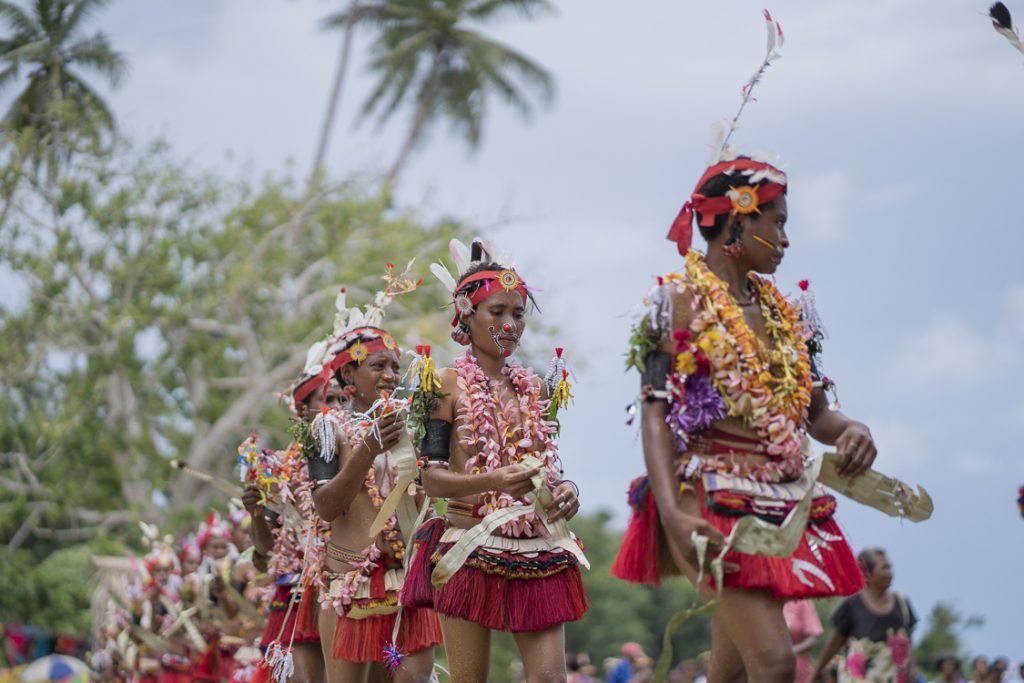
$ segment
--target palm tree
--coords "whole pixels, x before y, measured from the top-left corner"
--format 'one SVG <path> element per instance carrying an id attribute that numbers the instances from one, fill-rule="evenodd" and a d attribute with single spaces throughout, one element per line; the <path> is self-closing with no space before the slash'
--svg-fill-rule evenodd
<path id="1" fill-rule="evenodd" d="M 392 186 L 430 123 L 443 116 L 449 120 L 454 131 L 462 135 L 473 149 L 478 146 L 490 96 L 496 95 L 527 117 L 533 110 L 523 88 L 532 88 L 545 103 L 553 96 L 553 82 L 548 72 L 521 53 L 484 35 L 473 26 L 512 12 L 527 19 L 553 7 L 548 0 L 390 0 L 364 5 L 360 8 L 361 20 L 376 23 L 380 32 L 372 48 L 371 70 L 380 78 L 363 107 L 364 116 L 376 110 L 379 124 L 383 124 L 406 102 L 413 104 L 415 111 L 405 140 L 385 179 L 387 186 Z"/>
<path id="2" fill-rule="evenodd" d="M 0 39 L 0 93 L 21 77 L 23 66 L 28 72 L 27 85 L 16 97 L 0 122 L 0 142 L 17 144 L 19 152 L 34 162 L 36 169 L 45 163 L 50 180 L 54 179 L 58 164 L 70 156 L 77 142 L 100 143 L 103 134 L 115 130 L 115 119 L 107 103 L 77 72 L 77 68 L 88 69 L 104 77 L 112 85 L 116 85 L 128 70 L 124 56 L 113 50 L 107 36 L 101 32 L 86 36 L 82 27 L 93 13 L 107 5 L 110 0 L 33 0 L 29 9 L 7 0 L 0 0 L 0 17 L 11 31 Z"/>

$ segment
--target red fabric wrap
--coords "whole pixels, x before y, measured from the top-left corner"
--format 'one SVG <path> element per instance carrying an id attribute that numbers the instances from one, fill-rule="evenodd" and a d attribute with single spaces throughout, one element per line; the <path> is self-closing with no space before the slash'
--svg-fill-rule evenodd
<path id="1" fill-rule="evenodd" d="M 697 193 L 709 180 L 731 168 L 736 171 L 753 170 L 771 170 L 781 174 L 780 170 L 767 163 L 748 159 L 738 159 L 730 161 L 723 161 L 708 168 L 697 183 L 689 200 L 685 203 L 672 224 L 667 239 L 676 243 L 680 254 L 685 256 L 692 243 L 694 213 L 701 214 L 701 226 L 708 227 L 713 225 L 715 217 L 733 210 L 732 200 L 729 196 L 708 197 Z M 769 202 L 786 192 L 786 186 L 772 182 L 758 186 L 758 205 Z M 742 183 L 743 176 L 737 176 L 737 182 Z"/>
<path id="2" fill-rule="evenodd" d="M 322 368 L 321 372 L 302 381 L 293 391 L 293 401 L 298 402 L 303 401 L 314 392 L 318 388 L 326 388 L 335 369 L 329 364 L 325 364 Z"/>
<path id="3" fill-rule="evenodd" d="M 505 272 L 514 273 L 518 284 L 509 291 L 517 291 L 520 295 L 525 306 L 528 298 L 527 288 L 521 277 L 513 270 L 503 271 L 482 271 L 475 273 L 459 283 L 455 296 L 470 283 L 481 281 L 486 281 L 484 285 L 469 295 L 470 302 L 475 306 L 496 292 L 500 289 L 506 289 L 499 280 Z M 458 311 L 451 322 L 454 328 L 458 323 Z"/>
<path id="4" fill-rule="evenodd" d="M 725 556 L 725 561 L 738 564 L 739 571 L 725 574 L 725 587 L 749 590 L 762 590 L 781 600 L 809 599 L 850 595 L 860 590 L 864 584 L 862 573 L 837 521 L 833 518 L 834 502 L 830 497 L 815 499 L 808 529 L 794 554 L 786 559 L 731 552 Z M 659 578 L 669 574 L 663 569 L 668 553 L 653 497 L 648 487 L 644 494 L 641 506 L 635 508 L 611 573 L 619 578 L 634 582 L 658 585 Z M 709 500 L 699 482 L 695 487 L 703 518 L 728 537 L 739 518 L 750 512 L 739 507 L 727 513 L 722 512 L 720 491 Z M 819 549 L 821 562 L 815 557 L 808 540 L 814 528 L 827 537 L 840 537 Z M 803 569 L 796 571 L 800 561 L 816 566 L 827 575 L 832 583 L 831 588 L 818 577 Z"/>
<path id="5" fill-rule="evenodd" d="M 317 599 L 312 590 L 303 591 L 302 598 L 288 610 L 288 604 L 291 599 L 292 586 L 285 585 L 276 587 L 267 616 L 267 623 L 259 646 L 264 649 L 277 639 L 285 648 L 291 640 L 294 627 L 294 643 L 319 642 L 320 638 L 314 613 L 311 629 L 308 614 L 303 617 L 303 607 L 314 605 Z"/>
<path id="6" fill-rule="evenodd" d="M 532 552 L 527 555 L 508 552 L 500 553 L 479 549 L 471 554 L 467 561 L 440 590 L 434 590 L 434 607 L 437 613 L 474 622 L 488 629 L 515 633 L 539 631 L 567 622 L 582 619 L 587 609 L 587 601 L 578 564 L 573 554 L 563 550 Z M 434 565 L 454 544 L 445 543 L 439 546 L 432 559 Z"/>
<path id="7" fill-rule="evenodd" d="M 336 355 L 329 365 L 333 372 L 356 360 L 352 357 L 352 348 L 359 341 L 366 348 L 367 356 L 379 351 L 386 350 L 393 352 L 400 358 L 401 352 L 394 338 L 390 333 L 375 327 L 366 327 L 354 330 L 345 334 L 345 337 L 355 336 L 345 349 Z M 376 337 L 365 340 L 359 339 L 357 335 L 364 335 Z"/>

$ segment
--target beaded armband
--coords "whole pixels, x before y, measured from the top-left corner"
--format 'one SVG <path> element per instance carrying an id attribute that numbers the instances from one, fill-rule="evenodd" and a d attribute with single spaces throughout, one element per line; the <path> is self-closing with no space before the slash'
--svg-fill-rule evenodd
<path id="1" fill-rule="evenodd" d="M 428 465 L 447 465 L 450 458 L 450 441 L 452 429 L 452 423 L 441 419 L 428 419 L 424 425 L 424 436 L 420 443 L 419 449 L 422 460 Z"/>
<path id="2" fill-rule="evenodd" d="M 645 401 L 668 400 L 669 393 L 666 389 L 667 378 L 672 368 L 672 354 L 662 351 L 652 351 L 645 357 L 644 368 L 641 375 L 641 396 Z"/>

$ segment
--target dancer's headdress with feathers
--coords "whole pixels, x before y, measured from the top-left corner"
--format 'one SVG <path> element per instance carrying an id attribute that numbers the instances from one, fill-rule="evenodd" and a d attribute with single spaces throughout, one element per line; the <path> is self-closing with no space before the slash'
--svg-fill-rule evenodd
<path id="1" fill-rule="evenodd" d="M 728 143 L 733 132 L 738 129 L 738 121 L 747 104 L 753 100 L 752 93 L 774 60 L 780 57 L 778 50 L 784 44 L 784 36 L 780 26 L 767 10 L 763 10 L 767 32 L 766 54 L 758 69 L 741 89 L 742 100 L 738 112 L 723 124 L 719 121 L 713 126 L 712 153 L 707 168 L 673 223 L 667 238 L 676 243 L 680 254 L 685 255 L 691 246 L 694 214 L 699 214 L 701 226 L 708 227 L 713 225 L 717 216 L 727 213 L 741 214 L 758 212 L 758 205 L 766 203 L 786 193 L 787 181 L 786 174 L 766 161 L 752 158 L 740 158 Z M 724 196 L 708 197 L 700 194 L 700 189 L 711 179 L 724 173 L 736 177 L 736 185 Z"/>
<path id="2" fill-rule="evenodd" d="M 335 301 L 336 311 L 332 333 L 310 347 L 302 375 L 295 385 L 292 393 L 294 402 L 303 401 L 318 388 L 326 393 L 329 382 L 338 369 L 352 362 L 359 364 L 372 353 L 385 349 L 400 354 L 395 338 L 380 327 L 384 317 L 386 308 L 396 297 L 413 292 L 423 280 L 413 280 L 408 274 L 414 262 L 410 261 L 403 272 L 395 275 L 393 264 L 388 263 L 384 277 L 385 286 L 364 309 L 347 307 L 347 291 L 344 287 L 340 289 Z"/>
<path id="3" fill-rule="evenodd" d="M 511 260 L 506 256 L 495 258 L 492 245 L 478 238 L 474 240 L 469 248 L 459 240 L 452 239 L 448 247 L 455 266 L 457 277 L 453 275 L 443 263 L 437 261 L 431 265 L 431 271 L 441 282 L 451 294 L 455 312 L 452 322 L 453 327 L 458 325 L 460 314 L 467 314 L 472 312 L 477 304 L 501 290 L 518 292 L 522 298 L 524 305 L 532 299 L 529 289 L 522 278 L 511 264 Z M 499 269 L 479 268 L 487 264 L 499 265 Z"/>

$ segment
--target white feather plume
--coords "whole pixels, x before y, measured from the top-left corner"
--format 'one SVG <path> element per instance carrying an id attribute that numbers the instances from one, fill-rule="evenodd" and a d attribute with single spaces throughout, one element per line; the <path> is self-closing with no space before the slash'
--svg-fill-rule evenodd
<path id="1" fill-rule="evenodd" d="M 308 351 L 304 367 L 305 371 L 312 374 L 319 371 L 319 366 L 321 366 L 326 352 L 328 348 L 328 342 L 324 339 L 313 344 Z"/>
<path id="2" fill-rule="evenodd" d="M 460 274 L 466 271 L 470 267 L 471 261 L 471 253 L 469 247 L 457 239 L 452 239 L 449 244 L 449 248 L 457 273 Z"/>
<path id="3" fill-rule="evenodd" d="M 444 265 L 441 263 L 437 262 L 430 265 L 430 270 L 450 293 L 454 294 L 457 284 L 454 278 Z"/>

